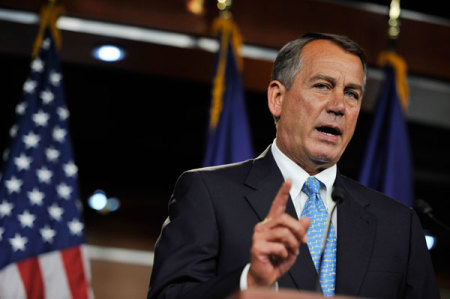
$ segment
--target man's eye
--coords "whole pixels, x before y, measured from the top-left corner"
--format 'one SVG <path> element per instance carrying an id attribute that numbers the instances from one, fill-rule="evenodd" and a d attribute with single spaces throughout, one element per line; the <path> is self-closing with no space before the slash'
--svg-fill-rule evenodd
<path id="1" fill-rule="evenodd" d="M 313 86 L 319 89 L 326 89 L 327 87 L 327 85 L 322 83 L 318 83 Z"/>
<path id="2" fill-rule="evenodd" d="M 347 91 L 345 94 L 350 97 L 351 97 L 355 99 L 359 99 L 359 94 L 355 92 L 351 91 Z"/>

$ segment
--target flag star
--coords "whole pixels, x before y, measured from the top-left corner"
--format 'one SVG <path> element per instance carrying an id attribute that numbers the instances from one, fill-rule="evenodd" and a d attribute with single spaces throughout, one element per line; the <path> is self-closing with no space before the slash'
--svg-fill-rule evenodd
<path id="1" fill-rule="evenodd" d="M 16 124 L 12 126 L 9 132 L 10 136 L 11 137 L 15 137 L 17 135 L 18 127 Z"/>
<path id="2" fill-rule="evenodd" d="M 48 209 L 48 211 L 51 217 L 56 220 L 59 221 L 61 221 L 63 212 L 63 209 L 59 207 L 56 203 L 53 203 Z"/>
<path id="3" fill-rule="evenodd" d="M 70 230 L 73 235 L 76 235 L 81 236 L 84 226 L 78 219 L 74 219 L 70 222 L 68 222 L 68 225 Z"/>
<path id="4" fill-rule="evenodd" d="M 66 134 L 66 130 L 58 127 L 55 127 L 52 135 L 55 140 L 59 142 L 63 142 L 67 133 Z"/>
<path id="5" fill-rule="evenodd" d="M 9 240 L 12 247 L 14 251 L 19 251 L 17 250 L 25 251 L 25 245 L 28 241 L 29 240 L 25 237 L 22 237 L 20 234 L 16 233 L 14 238 L 10 238 Z"/>
<path id="6" fill-rule="evenodd" d="M 23 102 L 21 103 L 20 103 L 16 106 L 16 110 L 15 110 L 17 114 L 21 115 L 24 114 L 25 111 L 27 107 L 27 103 Z"/>
<path id="7" fill-rule="evenodd" d="M 62 78 L 62 76 L 61 74 L 56 72 L 57 71 L 51 71 L 49 77 L 51 84 L 55 86 L 58 86 Z"/>
<path id="8" fill-rule="evenodd" d="M 18 170 L 27 170 L 30 168 L 31 160 L 31 159 L 24 154 L 23 153 L 18 157 L 14 158 L 14 163 L 15 163 Z"/>
<path id="9" fill-rule="evenodd" d="M 39 143 L 40 139 L 39 135 L 35 134 L 32 132 L 31 132 L 26 135 L 24 135 L 23 140 L 23 141 L 25 144 L 26 148 L 33 148 L 37 147 L 38 143 Z"/>
<path id="10" fill-rule="evenodd" d="M 40 109 L 37 113 L 33 114 L 32 119 L 35 122 L 36 126 L 46 126 L 49 119 L 49 115 L 41 110 Z"/>
<path id="11" fill-rule="evenodd" d="M 48 90 L 43 91 L 40 93 L 40 97 L 42 100 L 44 104 L 50 104 L 54 99 L 54 95 L 51 91 L 47 89 Z"/>
<path id="12" fill-rule="evenodd" d="M 45 153 L 47 158 L 50 162 L 56 162 L 59 157 L 60 153 L 59 151 L 52 147 L 45 149 Z"/>
<path id="13" fill-rule="evenodd" d="M 32 70 L 36 72 L 41 72 L 43 70 L 44 66 L 44 64 L 42 60 L 39 57 L 34 60 L 33 61 L 31 67 Z"/>
<path id="14" fill-rule="evenodd" d="M 30 214 L 28 210 L 25 210 L 22 214 L 18 215 L 19 220 L 21 223 L 22 227 L 27 227 L 31 228 L 33 227 L 33 223 L 37 217 L 32 214 Z"/>
<path id="15" fill-rule="evenodd" d="M 44 166 L 43 167 L 39 169 L 36 171 L 38 178 L 41 183 L 48 183 L 49 185 L 52 176 L 53 174 L 53 172 L 48 169 Z"/>
<path id="16" fill-rule="evenodd" d="M 61 183 L 56 187 L 58 195 L 63 198 L 67 200 L 71 199 L 70 198 L 70 194 L 72 193 L 72 188 L 66 184 L 65 183 Z"/>
<path id="17" fill-rule="evenodd" d="M 69 112 L 67 108 L 63 107 L 59 107 L 57 110 L 57 112 L 61 120 L 66 120 L 69 116 Z"/>
<path id="18" fill-rule="evenodd" d="M 52 229 L 47 225 L 41 229 L 40 230 L 41 235 L 44 241 L 50 243 L 54 242 L 53 241 L 54 236 L 56 235 L 56 231 Z"/>
<path id="19" fill-rule="evenodd" d="M 36 82 L 30 79 L 29 79 L 24 83 L 23 90 L 26 93 L 30 93 L 34 92 L 35 89 L 37 85 Z"/>
<path id="20" fill-rule="evenodd" d="M 4 229 L 0 227 L 0 241 L 2 241 L 4 230 Z"/>
<path id="21" fill-rule="evenodd" d="M 10 203 L 5 200 L 4 199 L 0 205 L 0 218 L 2 218 L 6 216 L 10 216 L 13 208 L 13 204 Z"/>
<path id="22" fill-rule="evenodd" d="M 35 188 L 33 190 L 27 193 L 31 203 L 32 204 L 36 205 L 41 206 L 43 202 L 43 197 L 44 199 L 45 195 L 44 193 L 39 191 L 39 189 Z"/>
<path id="23" fill-rule="evenodd" d="M 51 40 L 48 38 L 47 38 L 42 42 L 41 47 L 46 50 L 49 49 L 49 48 L 51 44 Z"/>
<path id="24" fill-rule="evenodd" d="M 66 164 L 65 163 L 63 167 L 66 174 L 66 176 L 71 177 L 75 177 L 78 171 L 78 167 L 72 162 L 70 162 Z"/>
<path id="25" fill-rule="evenodd" d="M 22 181 L 18 179 L 13 176 L 11 179 L 6 181 L 5 183 L 8 190 L 8 193 L 11 194 L 14 192 L 19 193 L 22 185 Z"/>

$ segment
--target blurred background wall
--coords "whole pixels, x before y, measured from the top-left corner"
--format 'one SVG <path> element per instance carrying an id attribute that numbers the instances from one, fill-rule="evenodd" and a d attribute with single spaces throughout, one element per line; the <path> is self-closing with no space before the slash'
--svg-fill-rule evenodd
<path id="1" fill-rule="evenodd" d="M 189 0 L 142 1 L 138 0 L 59 1 L 67 9 L 59 24 L 62 34 L 61 62 L 67 103 L 71 114 L 70 125 L 84 211 L 88 251 L 92 253 L 91 262 L 94 292 L 97 298 L 141 298 L 145 296 L 150 276 L 154 244 L 167 213 L 166 205 L 176 180 L 183 170 L 200 167 L 204 155 L 216 46 L 211 29 L 212 20 L 218 15 L 216 0 L 204 0 L 202 14 L 196 14 L 188 9 Z M 267 0 L 253 1 L 233 0 L 231 12 L 243 36 L 245 46 L 243 76 L 246 103 L 255 154 L 262 152 L 273 139 L 275 131 L 266 103 L 265 90 L 269 81 L 273 57 L 283 44 L 305 32 L 314 31 L 344 34 L 357 41 L 366 51 L 369 67 L 368 85 L 355 135 L 339 165 L 340 171 L 350 177 L 358 178 L 373 114 L 373 107 L 382 79 L 382 71 L 377 64 L 377 55 L 390 47 L 387 33 L 390 1 L 357 1 Z M 400 32 L 394 48 L 407 62 L 410 91 L 410 106 L 407 116 L 413 159 L 414 195 L 430 203 L 438 219 L 447 220 L 450 204 L 450 14 L 438 0 L 425 1 L 403 1 Z M 38 29 L 38 11 L 46 1 L 30 0 L 0 0 L 0 72 L 2 91 L 0 106 L 0 151 L 7 147 L 9 137 L 8 132 L 14 121 L 14 110 L 22 95 L 22 86 L 29 72 L 31 48 Z M 445 297 L 450 286 L 449 234 L 421 214 L 423 226 L 438 238 L 431 252 L 439 283 Z M 106 196 L 116 198 L 121 204 L 116 211 L 101 214 L 88 206 L 88 199 L 97 190 L 102 190 Z M 92 55 L 94 48 L 103 44 L 115 44 L 125 49 L 125 58 L 116 62 L 99 61 Z"/>

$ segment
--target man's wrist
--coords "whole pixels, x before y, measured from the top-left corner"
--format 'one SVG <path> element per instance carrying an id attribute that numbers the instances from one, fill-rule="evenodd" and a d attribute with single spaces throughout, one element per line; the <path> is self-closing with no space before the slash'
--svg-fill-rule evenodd
<path id="1" fill-rule="evenodd" d="M 251 285 L 251 283 L 249 286 L 248 279 L 248 275 L 250 268 L 250 263 L 248 263 L 244 268 L 241 274 L 240 281 L 240 290 L 243 291 L 247 290 Z M 278 283 L 276 280 L 270 287 L 278 291 Z M 255 284 L 256 286 L 256 283 Z"/>
<path id="2" fill-rule="evenodd" d="M 248 286 L 247 282 L 247 278 L 250 267 L 250 263 L 248 263 L 244 268 L 241 274 L 240 281 L 240 290 L 242 291 L 247 290 Z"/>

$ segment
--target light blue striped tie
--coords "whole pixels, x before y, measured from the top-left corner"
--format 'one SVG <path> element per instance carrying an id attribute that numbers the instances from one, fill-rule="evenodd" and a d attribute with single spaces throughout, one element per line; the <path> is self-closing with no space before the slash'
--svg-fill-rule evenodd
<path id="1" fill-rule="evenodd" d="M 311 225 L 307 233 L 308 237 L 308 241 L 307 243 L 316 269 L 319 273 L 319 268 L 320 253 L 324 236 L 326 230 L 328 214 L 320 195 L 320 183 L 315 177 L 309 177 L 303 186 L 302 191 L 309 197 L 302 212 L 301 216 L 308 216 L 311 220 Z M 329 232 L 321 267 L 320 278 L 320 282 L 322 290 L 325 296 L 330 296 L 334 295 L 336 270 L 336 235 L 333 225 L 331 225 Z"/>

